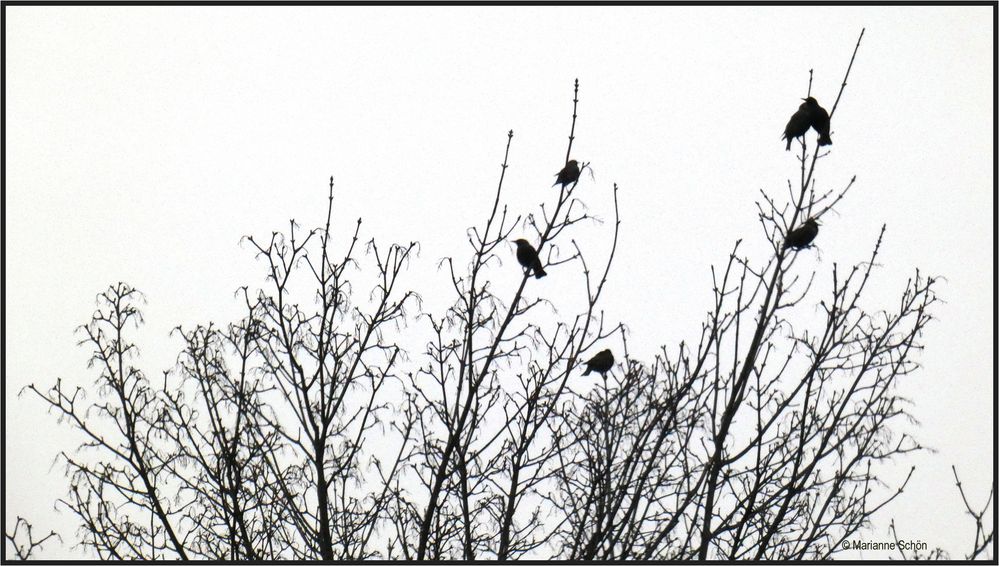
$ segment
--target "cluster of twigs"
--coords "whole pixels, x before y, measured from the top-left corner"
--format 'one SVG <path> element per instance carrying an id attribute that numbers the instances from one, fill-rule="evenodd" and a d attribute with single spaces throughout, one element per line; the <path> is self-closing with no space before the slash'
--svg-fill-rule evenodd
<path id="1" fill-rule="evenodd" d="M 61 537 L 56 532 L 52 531 L 40 539 L 35 539 L 32 533 L 33 527 L 27 520 L 20 516 L 18 516 L 15 521 L 14 528 L 9 532 L 5 532 L 5 545 L 9 542 L 14 551 L 16 559 L 21 560 L 28 560 L 37 551 L 50 539 L 54 538 L 62 541 Z"/>

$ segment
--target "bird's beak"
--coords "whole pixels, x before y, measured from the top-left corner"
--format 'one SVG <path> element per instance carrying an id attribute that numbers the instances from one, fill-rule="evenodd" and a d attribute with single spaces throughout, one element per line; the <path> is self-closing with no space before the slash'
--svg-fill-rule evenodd
<path id="1" fill-rule="evenodd" d="M 806 98 L 801 98 L 802 101 L 806 101 L 808 99 Z"/>

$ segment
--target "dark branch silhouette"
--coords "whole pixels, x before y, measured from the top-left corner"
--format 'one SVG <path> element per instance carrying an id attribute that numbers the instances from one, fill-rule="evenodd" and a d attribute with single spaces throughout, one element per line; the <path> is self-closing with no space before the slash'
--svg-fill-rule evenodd
<path id="1" fill-rule="evenodd" d="M 33 528 L 31 524 L 21 516 L 17 516 L 15 522 L 13 530 L 9 532 L 5 532 L 5 560 L 7 559 L 6 548 L 11 547 L 17 560 L 29 560 L 36 551 L 41 549 L 44 544 L 50 539 L 54 538 L 62 541 L 62 537 L 53 531 L 38 539 L 35 538 L 32 532 Z"/>

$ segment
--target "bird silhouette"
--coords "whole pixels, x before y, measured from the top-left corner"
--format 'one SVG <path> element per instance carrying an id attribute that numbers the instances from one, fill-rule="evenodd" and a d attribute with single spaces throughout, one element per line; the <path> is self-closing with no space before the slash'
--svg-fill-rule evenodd
<path id="1" fill-rule="evenodd" d="M 805 135 L 812 123 L 809 106 L 807 101 L 801 104 L 796 112 L 792 115 L 787 124 L 782 139 L 787 139 L 786 151 L 790 151 L 792 139 Z"/>
<path id="2" fill-rule="evenodd" d="M 610 349 L 605 349 L 595 355 L 589 360 L 586 363 L 587 368 L 583 375 L 583 377 L 594 371 L 603 375 L 613 367 L 614 363 L 614 356 Z"/>
<path id="3" fill-rule="evenodd" d="M 814 219 L 810 218 L 800 226 L 787 234 L 784 245 L 784 250 L 790 247 L 798 250 L 807 247 L 814 241 L 818 233 L 818 224 Z"/>
<path id="4" fill-rule="evenodd" d="M 563 186 L 576 182 L 580 175 L 580 169 L 576 160 L 570 160 L 561 171 L 557 174 L 557 178 L 553 186 L 561 184 Z"/>
<path id="5" fill-rule="evenodd" d="M 802 98 L 803 102 L 789 120 L 782 138 L 787 140 L 786 150 L 789 151 L 793 139 L 805 135 L 810 127 L 819 134 L 818 146 L 831 145 L 832 141 L 830 137 L 830 117 L 827 111 L 819 105 L 816 99 L 812 97 Z"/>
<path id="6" fill-rule="evenodd" d="M 818 142 L 818 146 L 832 145 L 832 141 L 830 137 L 830 117 L 827 111 L 818 104 L 815 98 L 809 97 L 804 100 L 808 108 L 808 112 L 811 119 L 811 126 L 819 135 Z"/>
<path id="7" fill-rule="evenodd" d="M 515 242 L 517 246 L 516 256 L 518 261 L 521 265 L 534 273 L 535 278 L 540 278 L 546 275 L 536 249 L 525 239 L 517 239 Z"/>

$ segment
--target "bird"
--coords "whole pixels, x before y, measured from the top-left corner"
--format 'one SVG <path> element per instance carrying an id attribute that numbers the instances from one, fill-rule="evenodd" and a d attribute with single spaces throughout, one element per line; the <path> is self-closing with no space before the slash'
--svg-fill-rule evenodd
<path id="1" fill-rule="evenodd" d="M 787 234 L 784 245 L 784 249 L 790 247 L 799 250 L 809 246 L 814 240 L 818 233 L 818 224 L 815 219 L 809 218 L 800 226 Z"/>
<path id="2" fill-rule="evenodd" d="M 804 100 L 808 108 L 808 112 L 811 119 L 811 126 L 819 135 L 818 142 L 818 146 L 831 145 L 832 141 L 830 137 L 830 117 L 827 111 L 818 104 L 815 98 L 809 97 Z"/>
<path id="3" fill-rule="evenodd" d="M 812 119 L 810 113 L 810 108 L 807 99 L 802 99 L 806 101 L 800 105 L 798 110 L 793 114 L 787 124 L 782 138 L 787 140 L 786 152 L 790 150 L 793 139 L 805 135 L 812 124 Z"/>
<path id="4" fill-rule="evenodd" d="M 526 239 L 517 239 L 515 242 L 517 246 L 516 256 L 518 261 L 521 265 L 534 273 L 535 278 L 539 279 L 547 275 L 543 268 L 537 251 Z"/>
<path id="5" fill-rule="evenodd" d="M 614 356 L 610 349 L 605 349 L 595 355 L 589 360 L 586 363 L 587 368 L 583 375 L 584 377 L 593 371 L 595 371 L 603 375 L 613 367 L 614 363 Z"/>
<path id="6" fill-rule="evenodd" d="M 561 184 L 563 188 L 567 185 L 576 182 L 580 175 L 580 169 L 576 160 L 570 160 L 561 171 L 557 174 L 557 178 L 553 186 Z"/>

